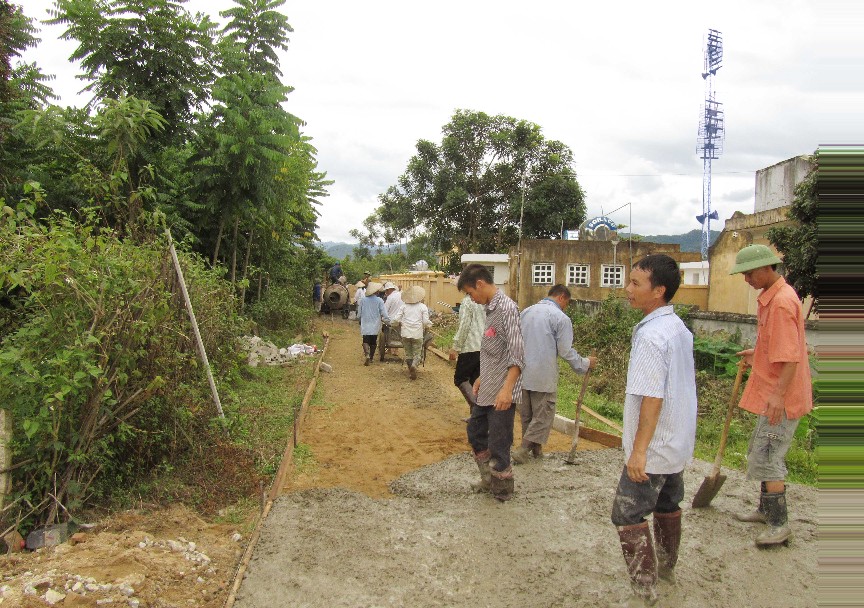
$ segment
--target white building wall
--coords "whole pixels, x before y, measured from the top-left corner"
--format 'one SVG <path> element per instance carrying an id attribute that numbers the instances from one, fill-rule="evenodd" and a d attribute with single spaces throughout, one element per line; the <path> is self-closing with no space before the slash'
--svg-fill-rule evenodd
<path id="1" fill-rule="evenodd" d="M 754 210 L 756 213 L 789 205 L 793 201 L 795 188 L 807 175 L 811 170 L 814 164 L 805 156 L 797 156 L 757 171 L 755 177 L 755 206 Z"/>

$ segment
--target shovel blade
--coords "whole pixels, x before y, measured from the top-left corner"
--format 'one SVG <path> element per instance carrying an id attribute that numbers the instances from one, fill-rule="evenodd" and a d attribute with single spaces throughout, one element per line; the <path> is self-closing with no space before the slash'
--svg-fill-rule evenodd
<path id="1" fill-rule="evenodd" d="M 694 497 L 692 503 L 692 508 L 704 508 L 710 505 L 712 499 L 716 496 L 726 479 L 726 476 L 718 473 L 717 475 L 706 477 Z"/>

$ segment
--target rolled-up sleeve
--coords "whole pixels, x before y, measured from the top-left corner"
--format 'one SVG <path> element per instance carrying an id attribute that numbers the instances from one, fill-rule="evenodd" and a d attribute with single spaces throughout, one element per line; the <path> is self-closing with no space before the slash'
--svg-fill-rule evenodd
<path id="1" fill-rule="evenodd" d="M 589 367 L 589 363 L 588 359 L 581 356 L 573 347 L 573 336 L 572 323 L 567 316 L 558 322 L 557 333 L 557 347 L 558 355 L 567 362 L 574 371 L 585 374 Z"/>

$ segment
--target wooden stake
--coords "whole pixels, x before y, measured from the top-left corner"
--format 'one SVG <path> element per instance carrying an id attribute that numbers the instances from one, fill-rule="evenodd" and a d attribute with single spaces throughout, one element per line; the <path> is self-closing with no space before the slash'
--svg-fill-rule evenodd
<path id="1" fill-rule="evenodd" d="M 220 418 L 224 420 L 225 418 L 221 403 L 209 363 L 209 362 L 188 292 L 186 286 L 183 274 L 171 235 L 170 230 L 166 229 L 166 233 L 173 262 L 179 281 L 186 308 L 190 319 L 199 350 L 199 354 L 202 360 L 207 376 L 213 399 L 215 405 Z"/>

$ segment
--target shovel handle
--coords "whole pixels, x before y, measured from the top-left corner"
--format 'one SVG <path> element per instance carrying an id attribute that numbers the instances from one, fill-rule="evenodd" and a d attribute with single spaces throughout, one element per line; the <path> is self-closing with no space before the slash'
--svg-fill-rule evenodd
<path id="1" fill-rule="evenodd" d="M 727 408 L 727 412 L 723 429 L 721 435 L 718 452 L 713 465 L 712 476 L 716 476 L 719 472 L 725 450 L 732 417 L 733 416 L 734 408 L 737 404 L 737 398 L 742 380 L 745 367 L 743 359 L 740 359 L 737 365 L 738 368 L 731 397 Z"/>

